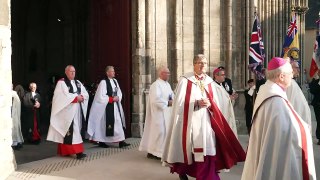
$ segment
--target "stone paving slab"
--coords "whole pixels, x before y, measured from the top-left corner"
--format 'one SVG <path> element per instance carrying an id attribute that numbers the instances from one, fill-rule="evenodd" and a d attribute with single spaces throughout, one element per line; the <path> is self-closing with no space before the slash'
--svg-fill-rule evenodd
<path id="1" fill-rule="evenodd" d="M 83 160 L 77 160 L 73 157 L 61 157 L 57 156 L 33 162 L 18 165 L 17 170 L 6 179 L 10 180 L 27 179 L 44 180 L 69 180 L 73 179 L 82 180 L 98 180 L 102 179 L 119 180 L 179 180 L 178 176 L 175 174 L 169 174 L 169 167 L 163 167 L 159 161 L 146 158 L 146 153 L 137 150 L 140 142 L 140 138 L 131 138 L 126 140 L 133 145 L 123 149 L 115 147 L 104 149 L 93 145 L 89 143 L 85 143 L 86 149 L 86 153 L 89 155 Z M 222 180 L 240 180 L 243 167 L 243 163 L 239 163 L 230 170 L 230 172 L 221 172 L 220 176 Z M 314 149 L 316 170 L 318 179 L 320 178 L 320 146 L 316 145 L 316 141 L 314 138 Z M 239 139 L 245 150 L 248 143 L 248 135 L 240 135 Z M 315 122 L 313 122 L 313 127 L 315 127 Z M 194 178 L 188 178 L 192 180 Z"/>

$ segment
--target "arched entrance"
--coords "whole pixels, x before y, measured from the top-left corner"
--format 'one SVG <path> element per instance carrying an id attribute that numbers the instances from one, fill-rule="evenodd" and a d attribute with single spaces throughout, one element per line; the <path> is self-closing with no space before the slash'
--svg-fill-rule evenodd
<path id="1" fill-rule="evenodd" d="M 49 125 L 51 107 L 50 102 L 52 95 L 54 82 L 59 78 L 64 75 L 64 69 L 66 65 L 70 64 L 74 65 L 77 71 L 77 79 L 89 86 L 98 81 L 104 76 L 104 70 L 107 65 L 115 66 L 116 76 L 124 95 L 123 104 L 126 117 L 126 124 L 127 126 L 126 135 L 130 137 L 131 110 L 130 106 L 131 98 L 131 60 L 130 51 L 131 43 L 130 14 L 131 6 L 130 1 L 124 0 L 94 0 L 96 1 L 82 0 L 67 1 L 61 0 L 33 0 L 27 1 L 11 0 L 12 51 L 12 76 L 14 85 L 21 84 L 26 88 L 30 82 L 36 82 L 43 99 L 42 106 L 42 125 L 43 134 L 45 134 Z"/>

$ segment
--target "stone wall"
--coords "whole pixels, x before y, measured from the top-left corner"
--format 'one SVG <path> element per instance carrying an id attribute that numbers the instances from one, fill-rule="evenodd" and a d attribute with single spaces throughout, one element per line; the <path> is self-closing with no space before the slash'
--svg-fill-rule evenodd
<path id="1" fill-rule="evenodd" d="M 164 1 L 150 0 L 132 0 L 132 31 L 133 81 L 133 103 L 132 136 L 141 136 L 144 122 L 146 93 L 151 83 L 157 79 L 156 71 L 157 67 L 164 65 L 169 67 L 171 74 L 170 83 L 174 89 L 180 75 L 193 70 L 192 60 L 194 55 L 201 53 L 207 57 L 209 64 L 209 69 L 208 74 L 211 75 L 214 68 L 221 65 L 226 67 L 226 73 L 228 77 L 232 79 L 234 88 L 241 93 L 245 89 L 247 79 L 254 78 L 254 74 L 250 73 L 247 67 L 249 59 L 249 45 L 251 31 L 254 18 L 254 12 L 258 13 L 261 23 L 261 27 L 265 44 L 266 55 L 265 64 L 272 57 L 280 55 L 285 34 L 289 23 L 291 10 L 294 6 L 307 6 L 306 1 L 300 0 L 290 0 L 283 2 L 280 0 L 270 0 L 260 1 L 250 0 L 246 1 L 224 0 L 168 0 Z M 245 121 L 242 96 L 241 94 L 234 107 L 240 129 L 238 133 L 246 133 L 245 126 Z M 298 26 L 302 27 L 299 32 L 304 35 L 304 14 L 300 12 L 299 17 Z M 302 53 L 304 50 L 304 41 L 302 37 L 300 46 Z"/>
<path id="2" fill-rule="evenodd" d="M 11 43 L 10 36 L 11 38 L 10 23 L 10 0 L 0 0 L 0 75 L 1 73 L 0 80 L 0 134 L 0 179 L 5 179 L 9 174 L 13 172 L 16 166 L 13 151 L 11 147 L 12 142 L 11 133 L 12 124 L 11 113 L 12 96 L 11 93 L 12 76 L 11 69 Z"/>
<path id="3" fill-rule="evenodd" d="M 174 88 L 180 76 L 185 73 L 192 71 L 193 66 L 192 61 L 195 54 L 204 53 L 209 61 L 210 71 L 212 71 L 212 67 L 220 65 L 221 53 L 221 9 L 219 0 L 213 4 L 211 0 L 202 0 L 198 1 L 188 0 L 165 1 L 147 0 L 132 0 L 132 41 L 133 63 L 133 77 L 132 81 L 133 85 L 133 98 L 132 131 L 133 136 L 141 136 L 144 120 L 146 95 L 151 83 L 156 80 L 157 76 L 156 69 L 161 66 L 168 66 L 171 72 L 170 82 Z"/>

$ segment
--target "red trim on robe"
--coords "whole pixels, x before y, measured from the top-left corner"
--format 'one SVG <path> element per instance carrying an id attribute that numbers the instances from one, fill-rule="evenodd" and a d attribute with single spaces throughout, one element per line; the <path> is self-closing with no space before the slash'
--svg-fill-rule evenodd
<path id="1" fill-rule="evenodd" d="M 213 93 L 212 88 L 210 83 L 208 87 L 209 93 L 206 89 L 207 97 L 209 98 L 211 105 L 208 109 L 210 113 L 210 117 L 211 123 L 212 128 L 215 133 L 216 139 L 216 170 L 227 169 L 229 169 L 238 162 L 241 162 L 245 160 L 246 155 L 242 147 L 234 133 L 227 122 L 225 118 L 213 100 Z"/>
<path id="2" fill-rule="evenodd" d="M 194 152 L 198 153 L 196 152 L 200 153 L 198 152 L 203 152 L 203 148 L 194 148 Z"/>
<path id="3" fill-rule="evenodd" d="M 188 122 L 188 118 L 190 98 L 191 93 L 192 89 L 192 82 L 188 80 L 186 92 L 184 108 L 183 121 L 182 139 L 182 146 L 184 158 L 184 162 L 188 164 L 187 149 L 187 145 L 186 140 L 187 136 Z"/>
<path id="4" fill-rule="evenodd" d="M 32 141 L 40 140 L 41 139 L 40 135 L 38 131 L 37 114 L 37 111 L 34 107 L 33 111 L 34 111 L 33 121 L 34 123 L 32 135 Z"/>
<path id="5" fill-rule="evenodd" d="M 297 115 L 290 105 L 289 104 L 289 103 L 286 99 L 286 102 L 288 105 L 293 114 L 299 125 L 301 137 L 302 145 L 302 164 L 303 180 L 309 180 L 308 160 L 308 153 L 307 142 L 306 133 L 304 127 L 301 122 Z"/>
<path id="6" fill-rule="evenodd" d="M 82 143 L 78 144 L 63 144 L 59 143 L 58 146 L 58 154 L 62 156 L 70 155 L 74 154 L 81 153 L 84 151 L 84 148 Z"/>
<path id="7" fill-rule="evenodd" d="M 78 103 L 78 100 L 76 96 L 73 101 L 70 103 Z"/>

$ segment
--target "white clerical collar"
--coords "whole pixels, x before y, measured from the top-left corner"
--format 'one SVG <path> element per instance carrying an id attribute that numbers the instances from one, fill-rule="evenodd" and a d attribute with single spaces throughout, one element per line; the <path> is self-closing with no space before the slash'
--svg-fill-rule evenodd
<path id="1" fill-rule="evenodd" d="M 34 92 L 30 92 L 32 93 L 32 97 L 33 97 L 37 94 Z"/>

